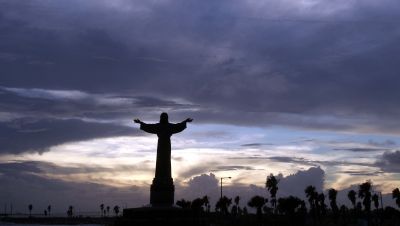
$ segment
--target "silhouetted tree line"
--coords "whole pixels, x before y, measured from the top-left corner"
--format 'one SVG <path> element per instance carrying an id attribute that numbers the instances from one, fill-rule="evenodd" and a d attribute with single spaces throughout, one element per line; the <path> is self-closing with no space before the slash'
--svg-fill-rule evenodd
<path id="1" fill-rule="evenodd" d="M 51 205 L 47 205 L 49 206 L 43 211 L 45 212 L 43 212 L 45 216 L 50 216 L 51 210 Z M 30 204 L 28 206 L 29 213 L 29 217 L 32 217 L 32 214 L 33 206 L 34 205 Z"/>
<path id="2" fill-rule="evenodd" d="M 279 180 L 272 174 L 267 177 L 265 186 L 270 195 L 270 199 L 257 195 L 248 199 L 247 206 L 255 210 L 255 217 L 251 218 L 254 214 L 249 214 L 246 206 L 242 208 L 239 205 L 240 197 L 236 196 L 232 203 L 232 199 L 224 196 L 218 200 L 215 205 L 215 214 L 226 217 L 226 219 L 234 219 L 233 224 L 242 225 L 239 219 L 246 219 L 251 223 L 251 219 L 256 220 L 256 224 L 275 225 L 400 225 L 400 213 L 397 209 L 388 206 L 384 208 L 381 202 L 380 194 L 374 193 L 372 189 L 372 182 L 369 180 L 359 185 L 357 191 L 353 190 L 348 191 L 347 196 L 352 204 L 350 208 L 344 205 L 338 205 L 337 200 L 338 191 L 333 188 L 327 190 L 327 196 L 323 193 L 319 193 L 313 185 L 307 186 L 304 191 L 307 199 L 306 201 L 294 196 L 282 197 L 277 198 Z M 176 202 L 177 205 L 185 209 L 191 209 L 197 213 L 210 213 L 209 197 L 205 196 L 202 198 L 197 198 L 192 201 L 181 199 Z M 400 209 L 400 190 L 397 188 L 392 191 L 392 196 Z"/>
<path id="3" fill-rule="evenodd" d="M 277 198 L 279 180 L 271 173 L 266 180 L 265 186 L 269 194 L 269 198 L 258 195 L 252 197 L 247 201 L 245 206 L 240 206 L 241 198 L 238 196 L 231 198 L 224 196 L 217 200 L 214 208 L 215 212 L 211 212 L 210 200 L 208 196 L 197 198 L 191 201 L 183 199 L 176 201 L 176 205 L 184 209 L 190 209 L 197 217 L 204 219 L 216 219 L 222 221 L 222 225 L 329 225 L 400 225 L 400 211 L 392 207 L 383 207 L 381 194 L 374 192 L 372 188 L 372 182 L 368 180 L 358 186 L 358 190 L 351 190 L 347 192 L 347 197 L 353 206 L 338 205 L 337 200 L 338 191 L 332 188 L 327 190 L 327 194 L 319 193 L 314 186 L 310 185 L 304 189 L 306 201 L 294 196 L 282 197 Z M 117 205 L 112 208 L 103 204 L 99 205 L 101 217 L 109 217 L 111 209 L 114 213 L 114 216 L 119 216 L 120 211 L 120 207 Z M 392 191 L 392 197 L 395 201 L 396 205 L 400 208 L 400 190 L 397 188 Z M 68 217 L 72 218 L 74 215 L 74 207 L 69 205 L 66 212 Z M 44 211 L 45 216 L 50 215 L 53 206 L 49 205 Z M 32 215 L 33 205 L 29 203 L 28 208 L 30 218 Z M 255 214 L 249 214 L 247 207 L 255 210 Z"/>
<path id="4" fill-rule="evenodd" d="M 102 203 L 101 205 L 100 203 L 100 213 L 102 217 L 109 217 L 110 215 L 110 211 L 111 207 L 110 206 L 106 206 Z M 120 207 L 117 205 L 116 204 L 113 208 L 113 213 L 114 211 L 115 216 L 118 216 L 120 211 Z"/>
<path id="5" fill-rule="evenodd" d="M 104 206 L 104 204 L 101 204 L 100 207 L 101 213 L 101 217 L 106 217 L 110 216 L 110 212 L 111 208 L 110 206 Z M 73 217 L 74 215 L 74 208 L 71 204 L 70 206 L 68 206 L 66 213 L 68 217 Z M 50 205 L 49 204 L 45 210 L 44 208 L 43 215 L 46 216 L 50 216 L 51 214 L 52 206 Z M 120 211 L 120 207 L 117 205 L 116 204 L 113 208 L 114 216 L 119 216 Z M 28 205 L 29 217 L 33 217 L 32 216 L 33 205 L 31 204 Z M 209 210 L 209 207 L 208 208 Z"/>

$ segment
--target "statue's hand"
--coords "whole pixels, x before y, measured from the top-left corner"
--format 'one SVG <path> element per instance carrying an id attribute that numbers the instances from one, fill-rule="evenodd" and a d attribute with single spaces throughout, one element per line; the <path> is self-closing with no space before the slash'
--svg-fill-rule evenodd
<path id="1" fill-rule="evenodd" d="M 132 120 L 136 123 L 141 123 L 141 121 L 140 120 L 136 118 L 137 119 Z"/>
<path id="2" fill-rule="evenodd" d="M 184 121 L 188 122 L 192 122 L 194 120 L 192 118 L 188 118 Z"/>

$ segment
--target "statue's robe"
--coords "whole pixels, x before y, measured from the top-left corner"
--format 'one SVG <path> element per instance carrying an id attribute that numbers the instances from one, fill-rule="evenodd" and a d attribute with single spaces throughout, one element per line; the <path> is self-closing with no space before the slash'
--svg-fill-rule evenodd
<path id="1" fill-rule="evenodd" d="M 151 194 L 150 201 L 152 205 L 172 205 L 174 201 L 174 189 L 173 180 L 171 176 L 171 141 L 170 139 L 173 134 L 178 133 L 182 131 L 186 128 L 186 121 L 179 123 L 175 124 L 169 123 L 162 123 L 152 124 L 140 123 L 140 129 L 148 133 L 157 134 L 158 138 L 157 150 L 156 165 L 155 175 L 151 189 Z M 172 197 L 170 196 L 172 191 Z"/>

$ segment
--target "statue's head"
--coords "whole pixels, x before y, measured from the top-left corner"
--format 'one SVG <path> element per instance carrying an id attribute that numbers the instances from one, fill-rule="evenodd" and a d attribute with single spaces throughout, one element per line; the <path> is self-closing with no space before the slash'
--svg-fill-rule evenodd
<path id="1" fill-rule="evenodd" d="M 168 123 L 169 122 L 168 119 L 168 114 L 164 112 L 162 114 L 161 112 L 160 119 L 160 123 Z"/>

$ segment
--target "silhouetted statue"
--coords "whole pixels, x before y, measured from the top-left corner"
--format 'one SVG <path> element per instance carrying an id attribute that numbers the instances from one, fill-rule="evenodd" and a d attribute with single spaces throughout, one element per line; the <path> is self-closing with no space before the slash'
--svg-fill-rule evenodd
<path id="1" fill-rule="evenodd" d="M 172 206 L 174 203 L 174 189 L 173 180 L 171 176 L 171 144 L 170 137 L 174 134 L 183 131 L 186 127 L 186 122 L 192 122 L 193 119 L 189 118 L 185 120 L 180 123 L 174 124 L 168 122 L 168 113 L 162 113 L 160 116 L 160 122 L 155 124 L 147 124 L 137 119 L 133 121 L 140 124 L 140 129 L 148 133 L 157 134 L 158 138 L 156 166 L 155 176 L 151 185 L 150 202 L 151 206 Z"/>

